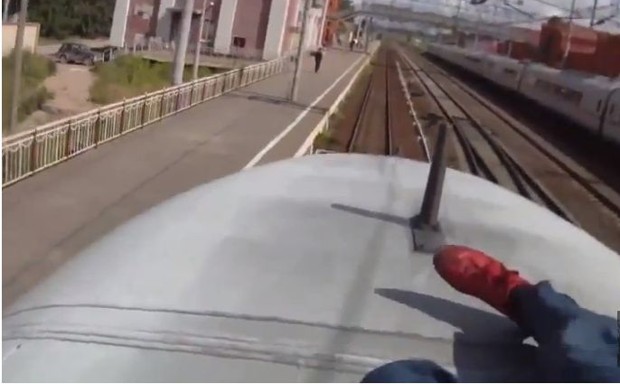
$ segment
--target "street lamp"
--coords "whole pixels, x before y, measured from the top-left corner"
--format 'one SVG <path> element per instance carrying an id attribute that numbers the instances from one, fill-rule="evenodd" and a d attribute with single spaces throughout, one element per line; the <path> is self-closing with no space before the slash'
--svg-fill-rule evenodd
<path id="1" fill-rule="evenodd" d="M 214 6 L 214 1 L 203 0 L 203 6 L 201 12 L 199 26 L 198 35 L 196 41 L 196 45 L 194 57 L 193 68 L 193 78 L 195 81 L 198 77 L 200 56 L 201 52 L 201 43 L 203 42 L 202 38 L 205 19 L 205 15 L 207 8 L 210 9 Z M 208 26 L 207 31 L 207 39 L 208 41 L 209 28 Z"/>
<path id="2" fill-rule="evenodd" d="M 306 31 L 307 17 L 310 6 L 310 0 L 302 0 L 303 5 L 301 17 L 302 17 L 301 24 L 301 29 L 299 37 L 299 43 L 297 49 L 296 57 L 294 74 L 290 92 L 289 96 L 289 100 L 293 101 L 293 102 L 297 101 L 298 87 L 299 79 L 301 74 L 302 66 L 303 44 L 305 39 Z"/>
<path id="3" fill-rule="evenodd" d="M 27 18 L 28 0 L 21 0 L 20 4 L 19 17 L 14 52 L 14 69 L 12 81 L 12 88 L 9 127 L 9 132 L 11 133 L 15 131 L 18 121 L 18 115 L 22 75 L 23 55 L 23 50 L 25 30 Z"/>
<path id="4" fill-rule="evenodd" d="M 8 18 L 8 12 L 10 4 L 10 0 L 5 0 L 4 3 L 3 19 L 3 22 L 7 22 Z"/>

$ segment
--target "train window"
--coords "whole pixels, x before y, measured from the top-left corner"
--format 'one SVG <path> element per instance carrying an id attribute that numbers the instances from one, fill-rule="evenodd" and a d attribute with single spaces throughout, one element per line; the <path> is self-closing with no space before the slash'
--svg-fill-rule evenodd
<path id="1" fill-rule="evenodd" d="M 513 69 L 507 68 L 506 68 L 502 71 L 506 74 L 510 76 L 515 77 L 517 75 L 517 71 Z"/>
<path id="2" fill-rule="evenodd" d="M 579 104 L 580 103 L 583 96 L 584 95 L 580 92 L 575 91 L 571 89 L 566 88 L 562 88 L 562 97 L 566 100 L 570 102 L 575 104 Z"/>
<path id="3" fill-rule="evenodd" d="M 609 115 L 612 115 L 614 111 L 615 107 L 615 104 L 611 104 L 610 110 L 609 111 Z"/>
<path id="4" fill-rule="evenodd" d="M 535 87 L 545 92 L 556 95 L 571 103 L 576 105 L 580 103 L 583 97 L 582 93 L 569 88 L 563 87 L 554 83 L 539 79 L 537 79 L 535 83 Z"/>
<path id="5" fill-rule="evenodd" d="M 600 110 L 602 105 L 602 100 L 599 100 L 597 104 L 597 108 L 596 109 L 597 113 L 601 111 Z"/>
<path id="6" fill-rule="evenodd" d="M 547 92 L 553 92 L 553 87 L 554 89 L 555 85 L 551 83 L 544 80 L 538 79 L 537 79 L 535 83 L 535 87 Z"/>

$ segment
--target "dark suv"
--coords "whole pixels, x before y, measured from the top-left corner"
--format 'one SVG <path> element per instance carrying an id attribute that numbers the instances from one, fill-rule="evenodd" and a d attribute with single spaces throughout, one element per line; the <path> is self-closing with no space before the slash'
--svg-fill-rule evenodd
<path id="1" fill-rule="evenodd" d="M 63 43 L 54 56 L 62 63 L 76 63 L 88 65 L 92 65 L 97 62 L 103 61 L 103 53 L 95 51 L 83 44 L 75 43 Z"/>

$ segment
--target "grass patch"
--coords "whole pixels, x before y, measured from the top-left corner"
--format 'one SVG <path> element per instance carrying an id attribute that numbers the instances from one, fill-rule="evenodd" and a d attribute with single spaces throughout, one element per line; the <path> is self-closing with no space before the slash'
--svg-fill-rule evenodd
<path id="1" fill-rule="evenodd" d="M 314 144 L 313 144 L 316 149 L 328 149 L 337 142 L 336 141 L 334 137 L 334 136 L 332 131 L 328 129 L 322 132 L 318 133 L 314 140 Z"/>
<path id="2" fill-rule="evenodd" d="M 42 108 L 44 103 L 53 96 L 42 84 L 45 79 L 56 72 L 56 64 L 52 61 L 43 56 L 34 54 L 25 51 L 23 57 L 22 77 L 20 97 L 20 104 L 18 108 L 18 121 L 22 121 L 32 113 Z M 2 58 L 2 73 L 4 81 L 2 83 L 2 120 L 3 134 L 8 128 L 10 117 L 10 111 L 12 95 L 12 81 L 14 74 L 14 69 L 15 53 L 13 52 L 8 56 Z"/>
<path id="3" fill-rule="evenodd" d="M 368 65 L 361 71 L 360 75 L 347 94 L 341 102 L 340 107 L 335 110 L 328 118 L 328 129 L 318 134 L 315 138 L 313 144 L 315 149 L 338 151 L 340 147 L 340 152 L 345 147 L 347 143 L 341 142 L 342 138 L 336 137 L 335 130 L 337 130 L 345 116 L 345 112 L 351 102 L 351 97 L 364 91 L 366 86 L 368 86 L 369 77 L 373 70 L 372 66 Z"/>
<path id="4" fill-rule="evenodd" d="M 134 56 L 124 55 L 111 62 L 97 64 L 93 70 L 97 77 L 90 90 L 91 101 L 100 104 L 106 104 L 141 95 L 148 92 L 153 92 L 171 85 L 170 78 L 173 64 L 156 62 Z M 184 81 L 190 81 L 192 77 L 192 66 L 186 66 L 184 73 Z M 199 67 L 199 77 L 205 77 L 214 73 L 208 68 Z"/>

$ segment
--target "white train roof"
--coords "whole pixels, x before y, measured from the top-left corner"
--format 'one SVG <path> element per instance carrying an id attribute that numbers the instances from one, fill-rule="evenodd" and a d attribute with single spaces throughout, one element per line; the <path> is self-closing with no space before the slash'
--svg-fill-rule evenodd
<path id="1" fill-rule="evenodd" d="M 531 63 L 527 73 L 534 73 L 538 75 L 543 74 L 551 77 L 556 78 L 564 84 L 579 87 L 595 87 L 605 90 L 609 90 L 620 87 L 620 80 L 596 74 L 575 70 L 561 69 L 553 68 L 541 63 Z"/>
<path id="2" fill-rule="evenodd" d="M 567 85 L 581 88 L 586 87 L 594 87 L 605 90 L 610 90 L 620 87 L 620 78 L 611 78 L 606 76 L 580 71 L 554 68 L 544 64 L 529 61 L 528 73 L 538 75 L 544 75 L 555 78 Z M 431 46 L 450 51 L 457 52 L 470 57 L 481 57 L 486 60 L 508 64 L 524 65 L 525 61 L 515 59 L 495 53 L 481 51 L 477 51 L 452 45 L 435 44 L 431 44 Z"/>
<path id="3" fill-rule="evenodd" d="M 418 212 L 429 165 L 399 158 L 339 154 L 307 156 L 245 171 L 190 190 L 131 220 L 88 248 L 3 313 L 3 381 L 358 381 L 364 373 L 386 361 L 405 358 L 431 358 L 468 381 L 519 380 L 532 373 L 533 350 L 520 342 L 514 325 L 485 304 L 452 290 L 433 270 L 431 254 L 414 251 L 407 219 Z M 479 178 L 448 170 L 439 219 L 448 242 L 474 246 L 495 255 L 533 281 L 548 279 L 559 289 L 572 295 L 585 307 L 612 316 L 620 306 L 620 261 L 619 256 L 583 232 L 537 205 Z"/>

